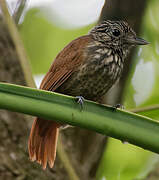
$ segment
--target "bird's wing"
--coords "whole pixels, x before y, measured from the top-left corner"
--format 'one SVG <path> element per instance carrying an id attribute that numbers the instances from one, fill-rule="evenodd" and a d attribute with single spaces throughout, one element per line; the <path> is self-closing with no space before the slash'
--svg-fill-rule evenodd
<path id="1" fill-rule="evenodd" d="M 41 84 L 40 89 L 42 89 L 50 91 L 54 91 L 64 83 L 84 60 L 85 60 L 84 54 L 84 49 L 87 45 L 92 39 L 90 35 L 86 35 L 76 39 L 69 44 L 59 53 L 51 66 L 50 70 L 48 72 L 44 78 Z"/>

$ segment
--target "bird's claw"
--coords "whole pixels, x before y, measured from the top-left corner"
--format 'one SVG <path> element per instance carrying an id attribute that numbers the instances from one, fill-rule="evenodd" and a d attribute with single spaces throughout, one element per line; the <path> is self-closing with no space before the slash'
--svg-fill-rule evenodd
<path id="1" fill-rule="evenodd" d="M 113 106 L 113 110 L 117 110 L 118 108 L 123 109 L 124 109 L 124 106 L 121 104 L 117 104 Z"/>
<path id="2" fill-rule="evenodd" d="M 84 99 L 82 96 L 76 96 L 77 100 L 77 103 L 80 104 L 81 110 L 83 109 Z"/>

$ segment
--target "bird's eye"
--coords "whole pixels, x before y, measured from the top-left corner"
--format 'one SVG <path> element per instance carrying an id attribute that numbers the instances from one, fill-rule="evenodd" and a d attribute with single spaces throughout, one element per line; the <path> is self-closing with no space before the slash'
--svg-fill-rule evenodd
<path id="1" fill-rule="evenodd" d="M 117 37 L 120 36 L 120 31 L 117 29 L 113 29 L 112 34 Z"/>

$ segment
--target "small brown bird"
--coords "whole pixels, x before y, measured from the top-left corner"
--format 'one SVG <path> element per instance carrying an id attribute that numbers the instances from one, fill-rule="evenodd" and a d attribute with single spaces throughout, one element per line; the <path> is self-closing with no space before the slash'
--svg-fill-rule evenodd
<path id="1" fill-rule="evenodd" d="M 56 92 L 73 96 L 81 96 L 86 99 L 94 101 L 99 102 L 106 93 L 119 78 L 123 69 L 124 61 L 128 53 L 130 48 L 135 45 L 144 45 L 148 44 L 144 39 L 138 38 L 133 30 L 129 26 L 126 22 L 122 21 L 112 21 L 108 20 L 101 23 L 93 28 L 89 33 L 89 34 L 78 38 L 74 40 L 63 49 L 57 56 L 48 72 L 44 78 L 41 84 L 40 89 Z M 56 148 L 59 130 L 61 125 L 55 122 L 49 121 L 44 120 L 40 118 L 35 118 L 32 127 L 29 139 L 28 146 L 30 158 L 32 161 L 36 160 L 45 169 L 48 163 L 50 167 L 53 167 L 55 159 L 56 153 Z"/>

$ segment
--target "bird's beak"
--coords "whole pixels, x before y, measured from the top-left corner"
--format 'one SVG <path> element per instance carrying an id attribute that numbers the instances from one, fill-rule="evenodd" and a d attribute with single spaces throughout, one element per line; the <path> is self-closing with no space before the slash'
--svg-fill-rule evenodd
<path id="1" fill-rule="evenodd" d="M 128 37 L 125 39 L 126 43 L 133 45 L 146 45 L 150 43 L 145 40 L 141 38 L 135 37 Z"/>

